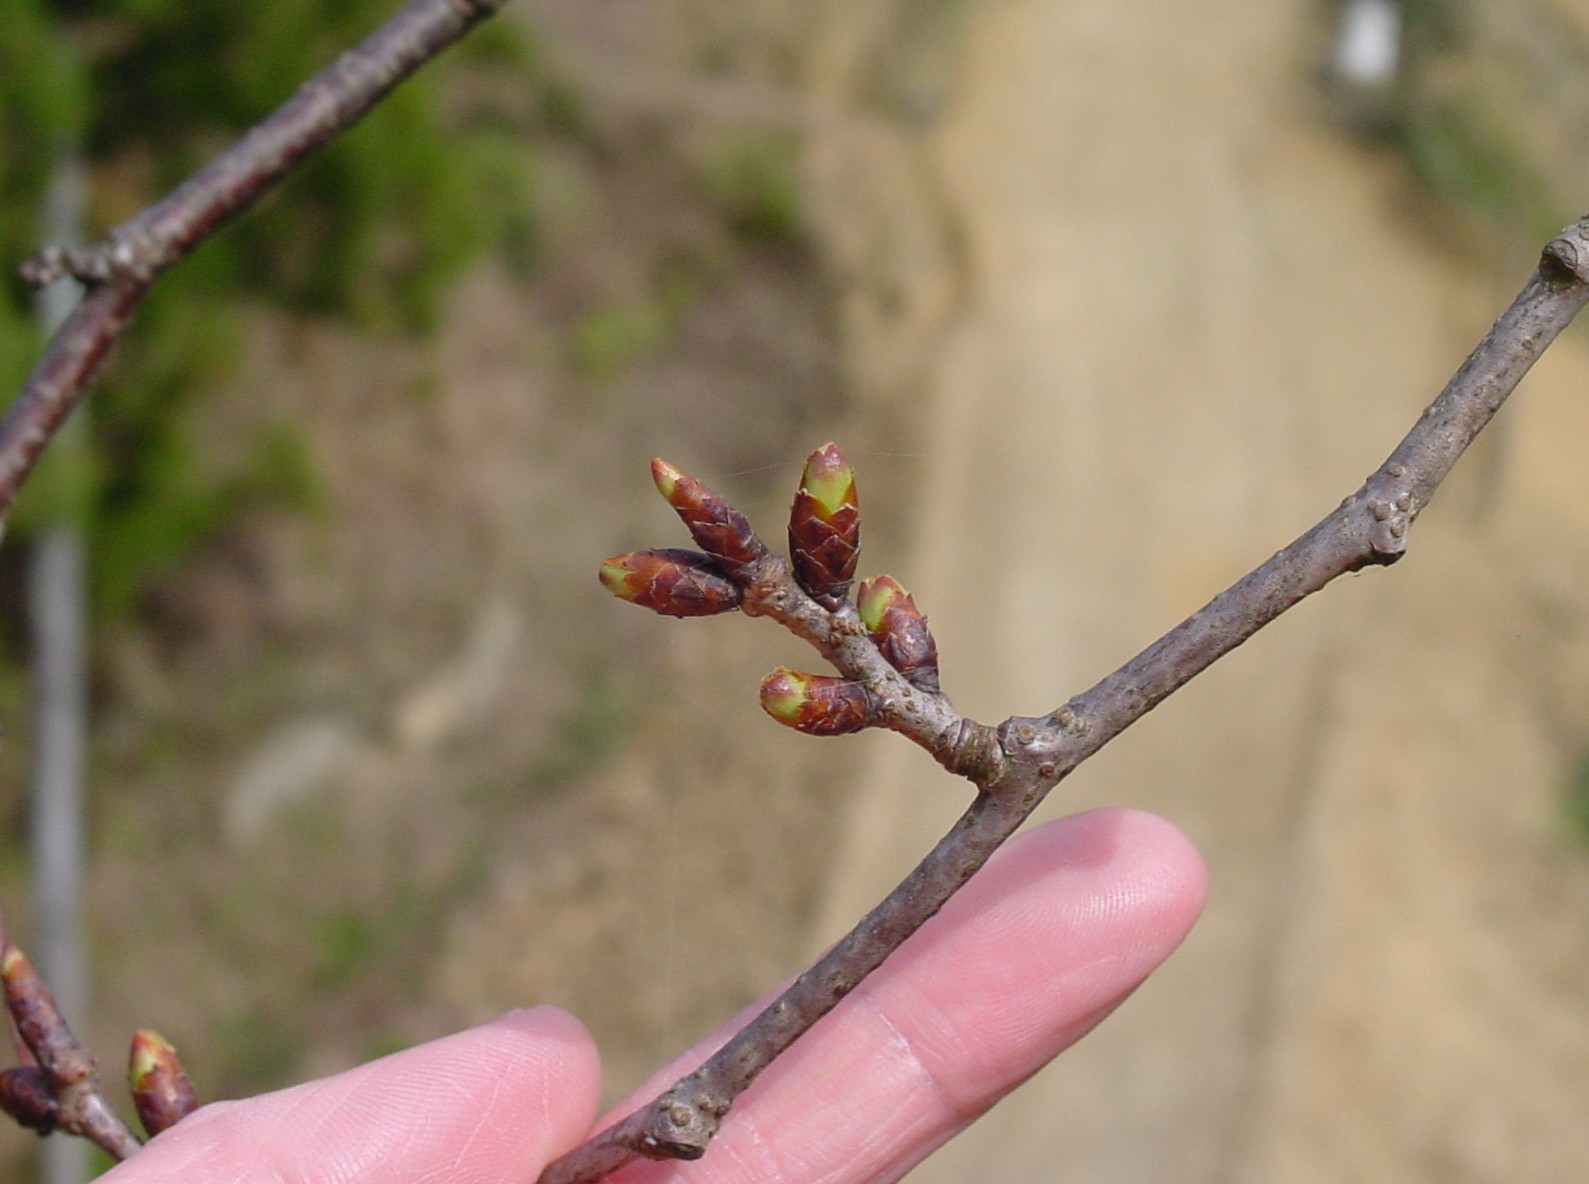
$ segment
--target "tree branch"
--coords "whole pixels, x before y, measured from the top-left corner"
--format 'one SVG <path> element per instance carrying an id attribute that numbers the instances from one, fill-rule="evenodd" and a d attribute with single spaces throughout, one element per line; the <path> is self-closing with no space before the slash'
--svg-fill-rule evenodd
<path id="1" fill-rule="evenodd" d="M 142 1145 L 134 1133 L 120 1120 L 105 1098 L 94 1059 L 79 1043 L 48 988 L 19 949 L 8 941 L 0 941 L 0 977 L 3 981 L 5 999 L 15 1033 L 38 1066 L 7 1070 L 11 1081 L 37 1085 L 20 1096 L 10 1090 L 3 1091 L 6 1108 L 19 1122 L 45 1133 L 56 1129 L 88 1139 L 119 1161 L 134 1155 Z"/>
<path id="2" fill-rule="evenodd" d="M 213 231 L 249 207 L 285 177 L 303 158 L 357 121 L 408 75 L 506 4 L 509 0 L 415 0 L 374 33 L 304 85 L 293 98 L 195 175 L 98 244 L 84 248 L 48 247 L 22 265 L 23 278 L 38 286 L 71 275 L 91 289 L 58 331 L 0 426 L 0 523 L 6 518 L 20 488 L 44 448 L 95 375 L 104 356 L 160 273 L 189 253 Z"/>
<path id="3" fill-rule="evenodd" d="M 187 255 L 211 233 L 256 202 L 314 150 L 357 121 L 409 74 L 506 4 L 508 0 L 414 0 L 367 39 L 303 86 L 293 98 L 198 173 L 97 245 L 85 248 L 48 247 L 22 266 L 23 278 L 39 286 L 70 275 L 87 286 L 86 294 L 60 326 L 0 426 L 0 527 L 42 452 L 87 388 L 110 348 L 161 273 Z M 88 1138 L 119 1160 L 134 1154 L 141 1143 L 105 1100 L 94 1060 L 76 1040 L 47 987 L 15 946 L 0 940 L 0 973 L 23 1064 L 0 1071 L 0 1109 L 40 1133 L 58 1129 Z M 135 1041 L 131 1075 L 140 1115 L 152 1133 L 180 1119 L 194 1106 L 192 1091 L 173 1049 L 153 1033 L 142 1032 Z"/>
<path id="4" fill-rule="evenodd" d="M 692 1160 L 701 1157 L 735 1100 L 778 1055 L 835 1006 L 951 897 L 1071 771 L 1185 683 L 1291 607 L 1341 574 L 1397 561 L 1405 551 L 1410 527 L 1447 473 L 1547 346 L 1589 300 L 1589 220 L 1588 215 L 1548 244 L 1528 284 L 1382 466 L 1330 515 L 1095 686 L 1044 717 L 1012 717 L 992 732 L 956 714 L 943 696 L 916 692 L 929 706 L 925 712 L 886 712 L 874 721 L 902 732 L 977 783 L 980 793 L 954 827 L 904 880 L 846 936 L 699 1068 L 648 1104 L 548 1166 L 538 1184 L 592 1184 L 637 1158 Z M 817 648 L 846 676 L 861 683 L 872 697 L 904 690 L 900 676 L 865 648 L 848 604 L 829 612 L 807 597 L 775 556 L 733 576 L 745 588 L 745 611 L 773 617 Z M 974 758 L 955 754 L 962 740 L 969 741 Z M 977 739 L 996 737 L 996 753 Z"/>

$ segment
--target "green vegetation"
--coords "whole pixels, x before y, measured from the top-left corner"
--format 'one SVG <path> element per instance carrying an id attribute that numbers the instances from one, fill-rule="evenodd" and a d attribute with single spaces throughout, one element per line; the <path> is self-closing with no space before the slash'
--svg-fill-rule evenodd
<path id="1" fill-rule="evenodd" d="M 110 620 L 132 609 L 145 582 L 213 539 L 244 509 L 266 503 L 301 509 L 315 500 L 306 444 L 273 425 L 228 468 L 205 463 L 191 413 L 196 400 L 220 397 L 241 356 L 241 313 L 261 304 L 296 315 L 349 319 L 370 333 L 421 334 L 433 324 L 449 284 L 469 261 L 490 248 L 522 272 L 533 264 L 532 173 L 522 134 L 494 94 L 510 94 L 536 68 L 533 47 L 513 26 L 499 21 L 482 29 L 445 60 L 401 86 L 368 119 L 311 161 L 256 212 L 212 240 L 164 279 L 117 350 L 111 376 L 94 391 L 87 456 L 43 477 L 18 506 L 19 531 L 67 511 L 93 532 L 95 608 Z M 299 83 L 378 25 L 393 10 L 388 0 L 362 0 L 331 6 L 288 0 L 240 6 L 222 0 L 16 0 L 0 27 L 0 243 L 8 272 L 37 245 L 39 210 L 52 171 L 63 150 L 82 152 L 92 178 L 91 234 L 119 223 L 174 185 L 289 96 Z M 28 293 L 10 279 L 0 297 L 0 385 L 15 391 L 38 350 Z"/>
<path id="2" fill-rule="evenodd" d="M 1455 96 L 1420 104 L 1405 113 L 1397 128 L 1397 139 L 1418 178 L 1437 195 L 1474 211 L 1489 225 L 1532 242 L 1549 238 L 1565 220 L 1554 209 L 1547 180 L 1518 146 L 1517 137 L 1507 135 L 1493 112 L 1484 111 L 1481 98 Z"/>
<path id="3" fill-rule="evenodd" d="M 1577 840 L 1589 848 L 1589 750 L 1584 750 L 1574 761 L 1566 777 L 1561 799 L 1563 815 L 1568 826 Z"/>
<path id="4" fill-rule="evenodd" d="M 540 793 L 554 792 L 603 767 L 613 756 L 629 733 L 638 705 L 600 659 L 593 657 L 587 661 L 582 674 L 579 699 L 560 720 L 543 754 L 530 771 L 527 782 Z"/>
<path id="5" fill-rule="evenodd" d="M 668 311 L 660 302 L 623 301 L 602 305 L 588 312 L 573 325 L 568 342 L 568 364 L 577 373 L 592 380 L 603 381 L 616 377 L 632 362 L 652 353 L 665 343 L 673 327 Z"/>
<path id="6" fill-rule="evenodd" d="M 724 211 L 731 225 L 748 239 L 774 244 L 796 245 L 804 241 L 805 231 L 799 171 L 800 138 L 793 132 L 765 131 L 736 137 L 722 144 L 707 162 L 702 179 L 707 193 Z"/>
<path id="7" fill-rule="evenodd" d="M 1484 6 L 1468 0 L 1405 0 L 1404 12 L 1404 69 L 1390 97 L 1383 128 L 1430 192 L 1451 207 L 1475 215 L 1489 240 L 1534 247 L 1576 214 L 1589 169 L 1589 156 L 1583 150 L 1589 92 L 1583 81 L 1589 56 L 1583 23 L 1567 20 L 1550 5 Z"/>
<path id="8" fill-rule="evenodd" d="M 79 135 L 86 118 L 88 85 L 83 71 L 40 0 L 15 0 L 0 23 L 0 255 L 8 262 L 0 286 L 0 376 L 10 385 L 25 372 L 36 350 L 38 336 L 27 297 L 10 264 L 18 262 L 36 246 L 40 212 L 53 161 Z"/>

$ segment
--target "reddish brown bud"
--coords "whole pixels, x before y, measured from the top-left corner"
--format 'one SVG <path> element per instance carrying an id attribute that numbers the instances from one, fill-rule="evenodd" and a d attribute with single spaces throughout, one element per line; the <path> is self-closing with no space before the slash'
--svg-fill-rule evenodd
<path id="1" fill-rule="evenodd" d="M 788 534 L 795 578 L 819 603 L 832 611 L 846 600 L 859 555 L 859 510 L 853 470 L 838 447 L 830 443 L 810 454 L 792 506 Z"/>
<path id="2" fill-rule="evenodd" d="M 857 597 L 859 615 L 873 641 L 885 659 L 914 685 L 931 693 L 940 693 L 937 649 L 925 617 L 919 610 L 910 594 L 891 576 L 883 575 L 861 582 Z"/>
<path id="3" fill-rule="evenodd" d="M 142 1028 L 134 1035 L 131 1046 L 128 1075 L 135 1107 L 147 1134 L 152 1137 L 174 1125 L 197 1109 L 196 1093 L 174 1047 L 156 1032 Z"/>
<path id="4" fill-rule="evenodd" d="M 35 1065 L 9 1068 L 0 1073 L 0 1109 L 20 1125 L 45 1136 L 57 1129 L 59 1118 L 59 1104 L 46 1072 Z"/>
<path id="5" fill-rule="evenodd" d="M 664 615 L 684 617 L 713 615 L 735 609 L 741 602 L 742 592 L 707 555 L 687 550 L 666 548 L 635 552 L 608 559 L 601 567 L 599 577 L 603 585 L 616 596 Z"/>
<path id="6" fill-rule="evenodd" d="M 81 1072 L 91 1072 L 91 1065 L 77 1043 L 51 992 L 21 950 L 7 940 L 0 948 L 0 978 L 15 1028 L 23 1042 L 54 1080 L 71 1079 Z"/>
<path id="7" fill-rule="evenodd" d="M 714 491 L 661 459 L 652 461 L 652 475 L 658 489 L 679 515 L 699 547 L 731 578 L 737 577 L 744 568 L 765 558 L 770 553 L 753 531 L 748 519 Z"/>
<path id="8" fill-rule="evenodd" d="M 860 684 L 841 678 L 801 673 L 780 667 L 761 682 L 760 701 L 765 711 L 779 722 L 807 734 L 822 736 L 842 735 L 857 732 L 868 726 L 871 718 L 871 702 L 869 694 Z"/>

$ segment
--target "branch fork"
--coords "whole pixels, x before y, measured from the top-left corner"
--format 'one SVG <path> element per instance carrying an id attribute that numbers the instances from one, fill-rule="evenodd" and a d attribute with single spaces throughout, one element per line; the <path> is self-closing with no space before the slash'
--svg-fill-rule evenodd
<path id="1" fill-rule="evenodd" d="M 761 704 L 778 721 L 807 734 L 832 736 L 881 726 L 908 736 L 947 768 L 984 788 L 1003 764 L 990 730 L 960 715 L 940 689 L 936 646 L 925 618 L 900 583 L 886 575 L 862 583 L 857 607 L 850 596 L 860 550 L 860 512 L 853 471 L 839 447 L 829 443 L 810 454 L 792 505 L 788 528 L 791 558 L 778 556 L 763 542 L 745 516 L 714 490 L 660 458 L 652 464 L 653 480 L 689 530 L 701 552 L 659 548 L 614 557 L 601 564 L 600 580 L 613 594 L 666 616 L 706 616 L 738 610 L 749 616 L 770 618 L 809 644 L 838 671 L 839 677 L 809 674 L 782 667 L 762 681 Z"/>
<path id="2" fill-rule="evenodd" d="M 43 1136 L 58 1131 L 86 1138 L 118 1161 L 132 1156 L 143 1143 L 117 1115 L 104 1094 L 95 1058 L 79 1043 L 46 984 L 19 948 L 8 941 L 0 941 L 0 978 L 21 1064 L 0 1072 L 0 1107 L 21 1125 Z M 134 1103 L 146 1132 L 152 1137 L 197 1109 L 196 1095 L 173 1047 L 154 1031 L 141 1030 L 133 1037 L 128 1074 Z"/>

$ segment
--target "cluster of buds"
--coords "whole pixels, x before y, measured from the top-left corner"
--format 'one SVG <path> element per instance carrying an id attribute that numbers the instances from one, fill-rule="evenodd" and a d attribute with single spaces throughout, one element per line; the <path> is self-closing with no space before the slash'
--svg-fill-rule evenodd
<path id="1" fill-rule="evenodd" d="M 59 1129 L 90 1137 L 120 1158 L 138 1143 L 98 1100 L 97 1075 L 93 1060 L 77 1041 L 46 984 L 19 948 L 7 941 L 0 948 L 0 980 L 23 1064 L 0 1071 L 0 1108 L 22 1126 L 44 1135 Z M 172 1046 L 156 1033 L 142 1029 L 133 1038 L 129 1070 L 134 1105 L 147 1134 L 152 1137 L 197 1109 L 195 1091 Z"/>
<path id="2" fill-rule="evenodd" d="M 664 615 L 683 617 L 716 615 L 739 608 L 760 564 L 771 555 L 744 515 L 711 489 L 663 460 L 654 460 L 651 473 L 659 491 L 680 516 L 700 551 L 666 548 L 632 552 L 605 561 L 599 579 L 613 595 Z M 859 555 L 860 514 L 854 472 L 839 447 L 827 443 L 808 457 L 791 509 L 787 533 L 794 581 L 824 610 L 833 614 L 849 609 L 851 588 Z M 859 618 L 882 657 L 919 690 L 940 694 L 936 646 L 923 615 L 900 583 L 886 575 L 863 581 L 857 595 Z M 779 669 L 762 681 L 760 702 L 776 721 L 811 735 L 838 735 L 860 731 L 874 721 L 870 692 L 853 680 Z"/>

